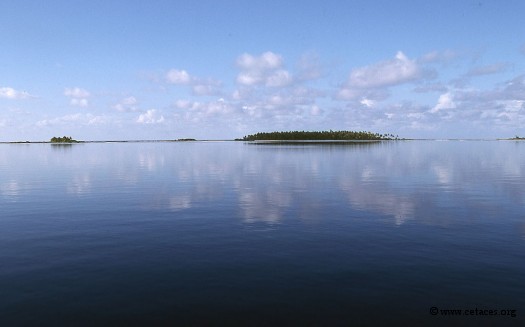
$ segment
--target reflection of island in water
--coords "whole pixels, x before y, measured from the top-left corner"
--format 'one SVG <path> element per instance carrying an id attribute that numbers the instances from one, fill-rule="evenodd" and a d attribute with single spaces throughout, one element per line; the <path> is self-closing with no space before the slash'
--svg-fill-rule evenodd
<path id="1" fill-rule="evenodd" d="M 254 145 L 261 145 L 290 146 L 352 146 L 356 147 L 358 146 L 363 147 L 372 145 L 383 141 L 379 140 L 322 140 L 296 140 L 298 141 L 290 140 L 262 140 L 260 141 L 253 141 L 247 142 L 247 144 Z"/>
<path id="2" fill-rule="evenodd" d="M 70 148 L 74 145 L 71 143 L 51 143 L 52 148 L 55 149 L 72 149 Z"/>

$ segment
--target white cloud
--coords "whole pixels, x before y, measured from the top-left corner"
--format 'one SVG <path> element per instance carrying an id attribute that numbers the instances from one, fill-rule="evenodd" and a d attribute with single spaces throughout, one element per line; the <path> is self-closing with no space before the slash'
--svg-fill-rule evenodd
<path id="1" fill-rule="evenodd" d="M 430 111 L 430 112 L 435 113 L 441 110 L 446 109 L 452 109 L 456 108 L 456 104 L 453 99 L 452 95 L 450 93 L 446 93 L 439 96 L 438 102 Z"/>
<path id="2" fill-rule="evenodd" d="M 163 123 L 165 120 L 164 116 L 159 114 L 156 109 L 151 109 L 146 111 L 146 113 L 139 115 L 139 116 L 136 121 L 137 123 L 146 124 L 154 124 Z"/>
<path id="3" fill-rule="evenodd" d="M 375 105 L 375 101 L 365 98 L 364 98 L 359 102 L 363 105 L 369 108 L 373 107 Z"/>
<path id="4" fill-rule="evenodd" d="M 282 65 L 283 61 L 281 56 L 269 51 L 257 57 L 246 53 L 241 55 L 237 60 L 237 64 L 241 69 L 246 70 L 270 70 L 280 68 Z"/>
<path id="5" fill-rule="evenodd" d="M 292 80 L 292 78 L 289 72 L 285 70 L 278 70 L 268 76 L 266 80 L 266 85 L 272 87 L 276 87 L 285 86 L 290 84 Z"/>
<path id="6" fill-rule="evenodd" d="M 200 78 L 190 75 L 187 71 L 183 70 L 172 69 L 166 73 L 166 81 L 171 84 L 186 85 L 191 86 L 192 94 L 198 96 L 205 96 L 218 95 L 221 93 L 220 89 L 222 85 L 222 82 L 209 78 Z"/>
<path id="7" fill-rule="evenodd" d="M 262 77 L 257 74 L 251 73 L 253 72 L 242 72 L 238 74 L 237 78 L 237 82 L 240 84 L 249 86 L 261 83 Z"/>
<path id="8" fill-rule="evenodd" d="M 108 123 L 109 121 L 108 117 L 104 116 L 98 116 L 88 115 L 87 118 L 87 125 L 99 125 Z"/>
<path id="9" fill-rule="evenodd" d="M 171 69 L 166 74 L 166 81 L 169 83 L 175 84 L 184 85 L 191 83 L 193 78 L 189 75 L 187 71 L 183 70 Z"/>
<path id="10" fill-rule="evenodd" d="M 74 88 L 66 88 L 64 91 L 64 95 L 69 97 L 76 98 L 86 98 L 90 96 L 90 94 L 87 90 L 80 88 L 76 87 Z"/>
<path id="11" fill-rule="evenodd" d="M 378 101 L 384 100 L 389 97 L 389 87 L 411 82 L 430 76 L 428 71 L 424 71 L 415 60 L 411 60 L 400 51 L 399 51 L 393 59 L 383 61 L 370 65 L 354 69 L 351 72 L 347 82 L 340 88 L 336 94 L 335 98 L 342 100 L 360 101 L 363 99 Z"/>
<path id="12" fill-rule="evenodd" d="M 90 97 L 90 93 L 86 90 L 81 88 L 76 87 L 74 88 L 66 88 L 64 91 L 64 95 L 70 98 L 71 98 L 70 103 L 73 106 L 84 107 L 88 107 L 89 103 L 88 98 Z"/>
<path id="13" fill-rule="evenodd" d="M 209 117 L 209 116 L 226 115 L 233 113 L 235 110 L 235 106 L 221 98 L 215 101 L 205 102 L 201 102 L 195 101 L 195 102 L 184 100 L 179 100 L 174 104 L 178 109 L 182 109 L 186 110 L 184 118 L 191 120 L 198 120 Z"/>
<path id="14" fill-rule="evenodd" d="M 54 118 L 50 119 L 46 119 L 36 122 L 36 125 L 40 127 L 48 126 L 63 125 L 98 125 L 105 124 L 109 122 L 109 118 L 105 116 L 97 116 L 90 114 L 84 114 L 79 113 L 75 114 L 72 114 Z"/>
<path id="15" fill-rule="evenodd" d="M 421 70 L 417 64 L 416 61 L 408 59 L 400 50 L 396 55 L 394 59 L 384 61 L 368 66 L 355 69 L 351 72 L 348 83 L 351 87 L 366 88 L 373 88 L 400 84 L 417 79 L 421 74 Z"/>
<path id="16" fill-rule="evenodd" d="M 120 102 L 113 106 L 113 108 L 120 112 L 134 112 L 138 111 L 137 105 L 138 101 L 137 100 L 134 96 L 130 96 L 121 100 Z"/>
<path id="17" fill-rule="evenodd" d="M 453 88 L 453 78 L 494 74 L 506 68 L 510 74 L 509 64 L 481 65 L 462 59 L 447 67 L 442 61 L 454 56 L 440 52 L 431 53 L 417 59 L 408 57 L 402 52 L 348 71 L 346 77 L 339 86 L 333 86 L 334 80 L 316 80 L 322 76 L 316 57 L 305 58 L 294 66 L 294 70 L 287 70 L 285 58 L 273 52 L 240 55 L 235 63 L 234 72 L 237 82 L 227 88 L 221 81 L 190 75 L 187 70 L 178 69 L 166 70 L 159 75 L 164 88 L 178 88 L 188 93 L 180 100 L 167 93 L 154 100 L 157 104 L 147 106 L 133 96 L 116 98 L 110 104 L 115 111 L 111 116 L 72 115 L 56 118 L 51 117 L 39 122 L 41 126 L 59 124 L 70 126 L 83 126 L 108 123 L 120 127 L 142 124 L 160 124 L 182 130 L 192 128 L 205 138 L 212 135 L 239 136 L 267 129 L 361 129 L 382 132 L 398 132 L 403 138 L 426 134 L 430 137 L 434 136 L 430 132 L 445 130 L 463 130 L 467 133 L 475 127 L 481 131 L 485 126 L 525 126 L 525 76 L 518 76 L 504 84 L 502 80 L 491 80 L 502 76 L 496 75 L 490 76 L 474 86 Z M 76 87 L 63 90 L 72 105 L 83 107 L 93 104 L 91 95 L 87 90 Z M 439 77 L 434 79 L 427 74 L 429 68 L 433 69 L 441 65 Z M 162 107 L 162 100 L 171 103 L 171 113 Z M 14 98 L 14 90 L 7 92 L 4 87 L 2 96 Z M 334 95 L 346 102 L 333 101 Z M 137 113 L 118 115 L 117 111 Z M 0 125 L 7 125 L 6 121 L 2 121 L 0 115 Z M 10 118 L 9 126 L 13 125 L 14 118 Z"/>
<path id="18" fill-rule="evenodd" d="M 264 85 L 271 87 L 279 87 L 289 85 L 293 81 L 291 74 L 282 68 L 283 64 L 283 60 L 281 56 L 268 51 L 258 56 L 254 56 L 246 53 L 240 56 L 237 60 L 237 65 L 241 70 L 237 77 L 237 83 L 246 86 Z"/>
<path id="19" fill-rule="evenodd" d="M 74 106 L 84 107 L 88 107 L 89 104 L 88 99 L 82 98 L 83 99 L 74 98 L 70 100 L 70 104 Z"/>
<path id="20" fill-rule="evenodd" d="M 31 97 L 31 96 L 28 92 L 24 91 L 19 91 L 14 89 L 10 87 L 1 87 L 0 90 L 0 98 L 15 99 L 23 99 Z"/>

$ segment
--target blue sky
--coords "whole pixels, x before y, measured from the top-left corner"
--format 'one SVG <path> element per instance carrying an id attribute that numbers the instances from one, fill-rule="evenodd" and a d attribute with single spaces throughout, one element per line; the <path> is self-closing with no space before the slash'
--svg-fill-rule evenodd
<path id="1" fill-rule="evenodd" d="M 364 130 L 417 138 L 489 138 L 525 135 L 525 46 L 524 1 L 160 1 L 4 1 L 0 15 L 0 141 L 29 140 L 47 140 L 53 136 L 68 135 L 84 140 L 125 139 L 172 139 L 188 137 L 202 139 L 230 139 L 261 131 L 288 130 Z"/>

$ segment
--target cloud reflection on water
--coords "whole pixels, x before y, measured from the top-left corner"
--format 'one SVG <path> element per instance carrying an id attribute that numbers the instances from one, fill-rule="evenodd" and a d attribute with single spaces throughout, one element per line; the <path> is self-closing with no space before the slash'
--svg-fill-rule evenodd
<path id="1" fill-rule="evenodd" d="M 276 224 L 285 219 L 322 220 L 334 210 L 344 208 L 351 215 L 370 214 L 388 219 L 397 226 L 411 220 L 433 224 L 449 224 L 456 218 L 446 214 L 451 207 L 464 207 L 467 215 L 478 215 L 477 219 L 493 219 L 499 211 L 517 210 L 525 204 L 525 145 L 501 142 L 420 142 L 390 142 L 355 145 L 284 145 L 255 145 L 238 142 L 215 143 L 211 142 L 146 144 L 87 144 L 64 151 L 49 151 L 49 147 L 29 146 L 20 152 L 19 148 L 8 148 L 15 154 L 11 157 L 0 152 L 3 174 L 12 167 L 14 173 L 0 183 L 0 191 L 3 201 L 16 199 L 29 194 L 38 182 L 41 189 L 63 187 L 64 193 L 73 196 L 99 195 L 100 201 L 115 201 L 122 205 L 129 201 L 143 210 L 165 210 L 176 215 L 182 212 L 207 208 L 211 210 L 232 210 L 232 215 L 246 223 Z M 26 189 L 20 185 L 33 185 Z"/>

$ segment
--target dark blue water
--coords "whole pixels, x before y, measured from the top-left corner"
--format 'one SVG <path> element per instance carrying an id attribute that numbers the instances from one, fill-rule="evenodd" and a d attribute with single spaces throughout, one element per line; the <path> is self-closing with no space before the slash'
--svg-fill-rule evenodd
<path id="1" fill-rule="evenodd" d="M 45 144 L 0 145 L 0 326 L 252 325 L 256 326 L 353 325 L 521 325 L 525 318 L 525 143 L 506 141 L 409 141 L 339 145 L 257 145 L 238 142 L 120 143 L 60 146 Z M 462 316 L 452 316 L 440 310 L 462 310 Z"/>

